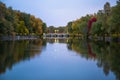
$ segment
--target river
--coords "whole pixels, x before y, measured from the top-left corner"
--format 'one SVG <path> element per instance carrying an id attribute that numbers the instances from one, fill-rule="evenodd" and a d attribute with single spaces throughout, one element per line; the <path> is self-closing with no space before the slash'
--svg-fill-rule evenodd
<path id="1" fill-rule="evenodd" d="M 120 59 L 120 48 L 119 50 L 120 43 L 118 42 L 111 42 L 93 41 L 89 41 L 77 39 L 54 39 L 50 38 L 52 39 L 46 39 L 28 40 L 8 41 L 0 41 L 0 80 L 120 80 L 120 62 L 119 57 Z"/>

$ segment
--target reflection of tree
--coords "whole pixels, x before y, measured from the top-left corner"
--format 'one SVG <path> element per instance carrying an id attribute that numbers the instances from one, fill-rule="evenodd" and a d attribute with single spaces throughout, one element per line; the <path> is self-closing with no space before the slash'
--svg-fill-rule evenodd
<path id="1" fill-rule="evenodd" d="M 98 64 L 99 67 L 103 67 L 103 70 L 106 75 L 108 75 L 111 70 L 114 74 L 115 74 L 117 79 L 119 80 L 120 78 L 120 60 L 119 62 L 120 53 L 119 55 L 120 51 L 119 48 L 120 44 L 114 43 L 110 42 L 112 43 L 95 42 L 97 43 L 95 44 L 94 42 L 94 45 L 97 45 L 95 46 L 100 48 L 97 50 L 98 51 L 97 55 L 98 54 L 97 56 Z M 95 49 L 92 51 L 96 51 Z M 100 52 L 102 53 L 99 53 Z"/>
<path id="2" fill-rule="evenodd" d="M 72 46 L 73 42 L 72 41 L 74 40 L 70 39 L 69 39 L 67 43 L 67 48 L 70 50 L 72 50 Z"/>
<path id="3" fill-rule="evenodd" d="M 120 44 L 112 43 L 111 42 L 110 51 L 110 55 L 109 58 L 111 67 L 112 65 L 111 69 L 116 75 L 117 79 L 120 80 L 120 59 L 119 61 L 120 55 L 120 49 L 119 48 Z"/>
<path id="4" fill-rule="evenodd" d="M 7 68 L 12 69 L 12 66 L 17 63 L 23 60 L 30 59 L 30 58 L 35 56 L 36 54 L 40 54 L 42 45 L 42 40 L 35 40 L 27 41 L 21 40 L 23 41 L 4 41 L 0 42 L 0 73 L 1 73 L 5 72 Z"/>
<path id="5" fill-rule="evenodd" d="M 94 57 L 95 57 L 95 55 L 92 51 L 90 44 L 86 43 L 88 42 L 84 40 L 74 39 L 75 40 L 71 39 L 68 41 L 68 46 L 69 50 L 71 47 L 71 50 L 73 50 L 80 54 L 82 56 L 86 58 L 87 59 L 91 57 L 91 58 Z"/>
<path id="6" fill-rule="evenodd" d="M 94 53 L 96 53 L 97 57 L 96 55 L 97 59 L 97 66 L 99 67 L 103 67 L 103 72 L 104 70 L 105 75 L 108 75 L 110 70 L 110 66 L 109 65 L 108 60 L 105 59 L 107 59 L 109 55 L 109 50 L 108 52 L 109 48 L 109 43 L 101 42 L 92 42 L 91 45 L 92 48 Z M 103 62 L 104 62 L 104 63 L 103 64 Z"/>
<path id="7" fill-rule="evenodd" d="M 120 45 L 119 43 L 111 42 L 99 42 L 101 41 L 97 42 L 88 42 L 84 40 L 83 42 L 83 40 L 79 40 L 71 39 L 68 44 L 70 48 L 71 47 L 72 48 L 70 49 L 75 51 L 83 57 L 87 59 L 94 59 L 92 60 L 96 59 L 97 61 L 97 66 L 101 68 L 103 68 L 103 70 L 105 74 L 105 75 L 109 75 L 110 70 L 111 71 L 116 75 L 116 79 L 119 80 L 120 80 L 120 59 L 119 61 L 120 55 L 120 51 L 119 47 Z"/>

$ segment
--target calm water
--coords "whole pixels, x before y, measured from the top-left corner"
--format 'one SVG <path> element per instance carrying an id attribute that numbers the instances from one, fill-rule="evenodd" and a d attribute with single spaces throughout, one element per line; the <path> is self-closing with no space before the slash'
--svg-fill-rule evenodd
<path id="1" fill-rule="evenodd" d="M 77 39 L 48 39 L 44 40 L 38 39 L 40 40 L 23 41 L 25 40 L 19 41 L 0 41 L 0 80 L 120 80 L 120 59 L 119 61 L 120 55 L 120 48 L 119 50 L 120 43 L 97 42 L 90 42 Z"/>

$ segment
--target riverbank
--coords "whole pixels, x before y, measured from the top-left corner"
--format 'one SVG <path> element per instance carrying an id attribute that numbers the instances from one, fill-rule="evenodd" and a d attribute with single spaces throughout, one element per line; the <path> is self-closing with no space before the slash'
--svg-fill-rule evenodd
<path id="1" fill-rule="evenodd" d="M 48 36 L 50 37 L 47 36 L 46 38 L 74 38 L 85 39 L 99 41 L 104 41 L 109 42 L 113 41 L 120 42 L 120 38 L 119 37 L 115 38 L 111 37 L 103 37 L 99 36 L 95 37 L 89 36 L 87 39 L 87 37 L 73 36 L 52 36 L 54 37 Z M 41 37 L 39 36 L 34 36 L 28 35 L 30 36 L 0 36 L 0 40 L 4 41 L 9 40 L 29 40 L 38 39 Z"/>
<path id="2" fill-rule="evenodd" d="M 69 34 L 68 38 L 69 37 L 73 38 L 86 39 L 91 40 L 102 41 L 106 41 L 110 42 L 111 41 L 115 41 L 120 42 L 120 36 L 89 36 L 85 35 L 87 36 L 81 35 Z"/>
<path id="3" fill-rule="evenodd" d="M 109 41 L 107 42 L 113 41 L 120 42 L 120 37 L 112 37 L 108 36 L 104 37 L 100 36 L 94 37 L 90 36 L 87 38 L 91 40 L 104 41 Z"/>
<path id="4" fill-rule="evenodd" d="M 38 36 L 34 36 L 28 35 L 30 36 L 0 36 L 0 40 L 28 40 L 41 38 Z"/>

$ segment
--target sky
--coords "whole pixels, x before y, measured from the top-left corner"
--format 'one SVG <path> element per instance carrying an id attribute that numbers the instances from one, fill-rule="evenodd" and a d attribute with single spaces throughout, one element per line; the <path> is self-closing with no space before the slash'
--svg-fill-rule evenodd
<path id="1" fill-rule="evenodd" d="M 20 10 L 21 12 L 25 12 L 33 15 L 38 18 L 42 19 L 47 25 L 48 26 L 53 26 L 57 27 L 62 26 L 66 26 L 68 22 L 78 19 L 83 16 L 87 15 L 88 14 L 93 14 L 98 12 L 96 11 L 103 9 L 103 7 L 106 2 L 110 2 L 111 6 L 117 5 L 116 4 L 116 0 L 0 0 L 1 1 L 7 5 L 7 7 L 11 6 L 12 8 L 16 10 Z"/>

